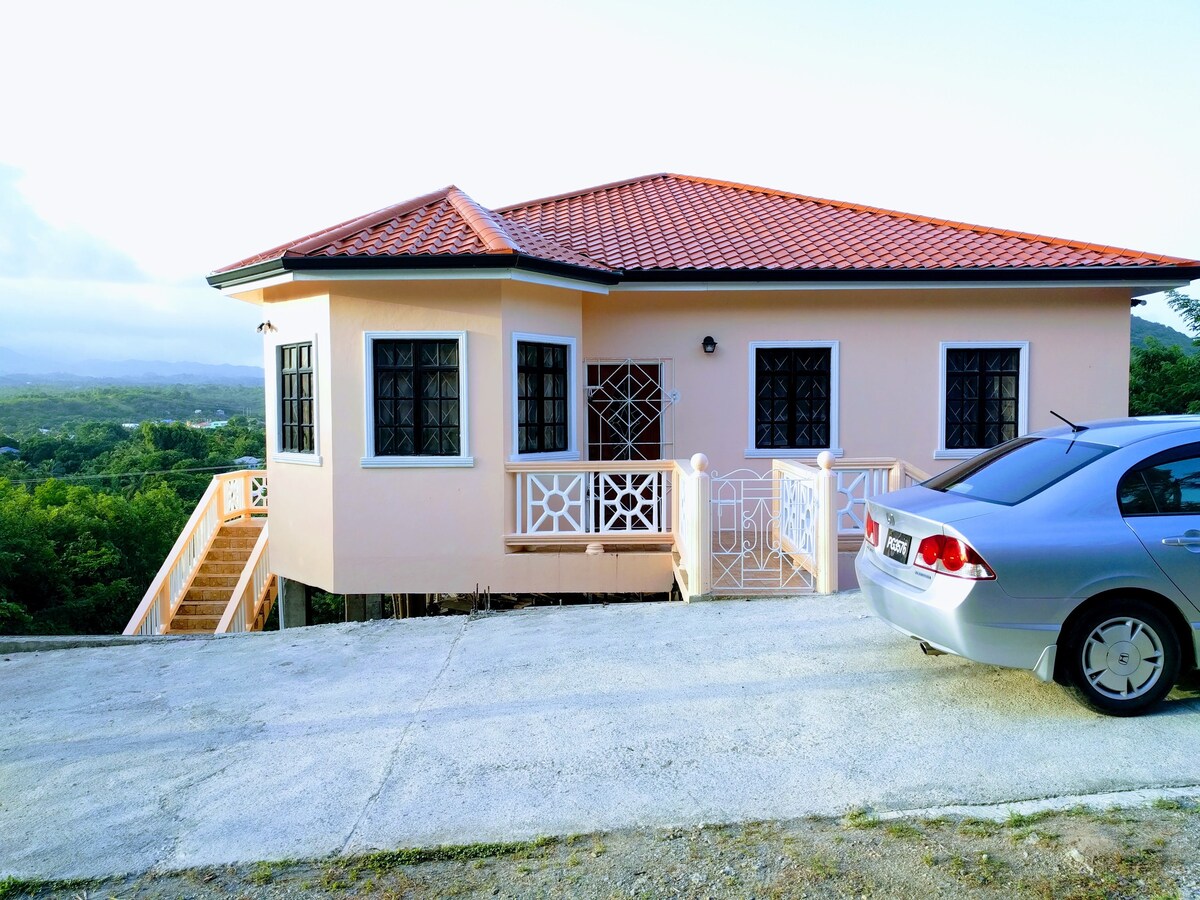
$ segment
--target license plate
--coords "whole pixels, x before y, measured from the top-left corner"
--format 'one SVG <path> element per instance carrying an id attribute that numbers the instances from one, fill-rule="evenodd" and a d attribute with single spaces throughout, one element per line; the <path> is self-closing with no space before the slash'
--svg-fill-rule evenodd
<path id="1" fill-rule="evenodd" d="M 884 544 L 884 553 L 887 557 L 903 564 L 907 564 L 912 539 L 910 535 L 905 534 L 895 531 L 889 531 Z"/>

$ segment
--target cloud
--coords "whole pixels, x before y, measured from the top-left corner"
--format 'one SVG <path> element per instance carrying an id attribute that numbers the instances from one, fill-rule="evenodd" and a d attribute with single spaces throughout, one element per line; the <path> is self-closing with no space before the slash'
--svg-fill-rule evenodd
<path id="1" fill-rule="evenodd" d="M 60 229 L 45 221 L 28 204 L 17 188 L 20 171 L 12 167 L 0 165 L 0 277 L 17 278 L 43 278 L 133 283 L 146 281 L 146 277 L 131 258 L 86 232 Z"/>

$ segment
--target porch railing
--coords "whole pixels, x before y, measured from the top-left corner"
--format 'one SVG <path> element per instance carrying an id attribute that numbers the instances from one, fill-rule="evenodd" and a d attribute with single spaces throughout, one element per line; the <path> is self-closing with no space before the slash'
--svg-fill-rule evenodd
<path id="1" fill-rule="evenodd" d="M 127 635 L 157 635 L 165 632 L 180 602 L 189 589 L 202 561 L 222 525 L 233 521 L 268 514 L 266 472 L 247 470 L 217 475 L 212 480 L 123 632 Z"/>
<path id="2" fill-rule="evenodd" d="M 851 549 L 863 534 L 867 500 L 927 478 L 926 472 L 895 458 L 836 460 L 826 451 L 811 466 L 792 460 L 773 460 L 768 485 L 756 489 L 754 512 L 727 509 L 728 497 L 715 497 L 715 485 L 726 487 L 730 477 L 712 478 L 704 453 L 687 460 L 615 462 L 555 462 L 509 463 L 505 468 L 515 479 L 515 530 L 504 539 L 513 548 L 588 546 L 589 551 L 603 552 L 607 546 L 646 545 L 671 549 L 676 580 L 685 599 L 708 595 L 714 587 L 713 562 L 715 534 L 714 504 L 721 505 L 722 514 L 759 529 L 771 552 L 786 554 L 791 564 L 811 574 L 811 588 L 823 594 L 838 590 L 838 552 Z M 720 585 L 729 580 L 733 569 L 726 564 Z M 730 555 L 730 548 L 721 546 L 722 559 Z"/>

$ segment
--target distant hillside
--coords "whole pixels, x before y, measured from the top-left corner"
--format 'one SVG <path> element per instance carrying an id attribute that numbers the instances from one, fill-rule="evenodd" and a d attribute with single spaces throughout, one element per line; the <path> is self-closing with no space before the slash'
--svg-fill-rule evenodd
<path id="1" fill-rule="evenodd" d="M 259 386 L 263 385 L 263 371 L 261 367 L 190 362 L 173 362 L 157 360 L 82 360 L 29 355 L 0 346 L 0 383 L 9 385 L 42 384 L 93 386 L 105 384 L 145 385 L 186 384 L 221 384 Z"/>
<path id="2" fill-rule="evenodd" d="M 41 428 L 51 429 L 74 423 L 97 421 L 135 423 L 147 420 L 221 420 L 237 415 L 260 419 L 264 416 L 264 391 L 261 383 L 253 386 L 227 384 L 215 385 L 98 385 L 81 388 L 46 385 L 9 387 L 0 385 L 0 433 L 17 435 Z"/>
<path id="3" fill-rule="evenodd" d="M 1131 347 L 1144 347 L 1147 338 L 1151 337 L 1167 346 L 1178 346 L 1186 355 L 1191 355 L 1197 352 L 1197 348 L 1189 336 L 1177 330 L 1164 325 L 1146 320 L 1134 315 L 1131 319 Z"/>

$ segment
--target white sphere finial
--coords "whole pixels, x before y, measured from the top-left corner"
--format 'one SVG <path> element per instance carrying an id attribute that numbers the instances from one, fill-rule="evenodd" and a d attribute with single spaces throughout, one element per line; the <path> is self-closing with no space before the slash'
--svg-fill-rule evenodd
<path id="1" fill-rule="evenodd" d="M 824 470 L 830 470 L 833 466 L 835 457 L 830 451 L 826 450 L 820 452 L 817 457 L 817 462 L 820 468 Z"/>
<path id="2" fill-rule="evenodd" d="M 705 472 L 709 467 L 709 461 L 706 455 L 702 453 L 695 453 L 690 459 L 690 463 L 694 471 L 699 472 Z"/>

